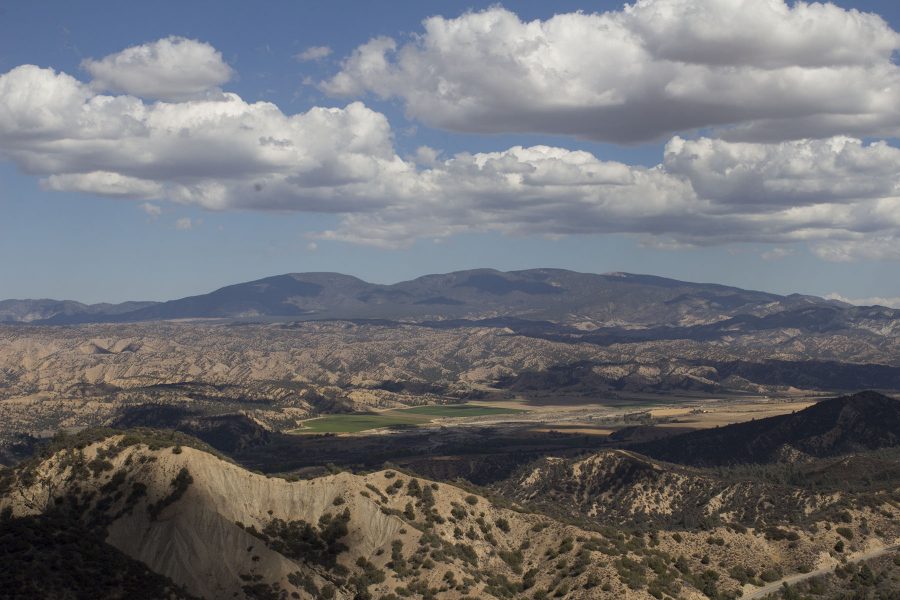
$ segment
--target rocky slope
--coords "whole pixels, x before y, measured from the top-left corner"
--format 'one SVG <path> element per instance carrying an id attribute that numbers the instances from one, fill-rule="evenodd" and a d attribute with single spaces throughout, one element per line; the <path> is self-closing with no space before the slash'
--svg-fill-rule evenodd
<path id="1" fill-rule="evenodd" d="M 573 459 L 545 457 L 519 470 L 511 478 L 490 486 L 500 495 L 561 518 L 577 515 L 579 519 L 597 526 L 687 528 L 726 526 L 754 527 L 763 531 L 785 522 L 828 520 L 845 509 L 852 496 L 872 494 L 889 498 L 892 491 L 900 486 L 900 454 L 893 452 L 887 456 L 854 455 L 833 461 L 819 461 L 786 469 L 773 465 L 742 471 L 700 469 L 666 463 L 626 450 L 608 450 Z M 876 484 L 863 481 L 878 472 L 881 480 Z M 846 476 L 847 468 L 860 470 L 858 475 Z"/>
<path id="2" fill-rule="evenodd" d="M 842 534 L 819 526 L 805 529 L 789 526 L 781 540 L 758 531 L 717 526 L 706 530 L 632 532 L 607 528 L 592 531 L 494 501 L 479 493 L 389 470 L 360 475 L 341 473 L 296 482 L 253 474 L 212 455 L 187 438 L 146 431 L 115 435 L 99 432 L 58 442 L 38 457 L 0 476 L 0 537 L 24 519 L 67 519 L 102 536 L 105 543 L 197 596 L 208 598 L 400 598 L 508 598 L 531 597 L 585 598 L 718 597 L 780 574 L 767 572 L 776 564 L 788 574 L 837 559 L 833 545 L 849 536 L 847 551 L 892 541 L 897 535 L 897 507 L 887 501 L 871 508 L 848 508 L 850 521 Z"/>

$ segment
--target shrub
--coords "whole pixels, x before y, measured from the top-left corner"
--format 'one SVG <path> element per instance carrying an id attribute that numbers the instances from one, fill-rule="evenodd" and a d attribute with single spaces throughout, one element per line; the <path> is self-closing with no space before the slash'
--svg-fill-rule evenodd
<path id="1" fill-rule="evenodd" d="M 393 569 L 399 577 L 403 577 L 409 573 L 409 569 L 407 561 L 402 553 L 403 545 L 402 541 L 396 540 L 392 542 L 392 548 L 391 561 L 387 563 L 387 566 Z"/>
<path id="2" fill-rule="evenodd" d="M 742 565 L 738 565 L 731 568 L 729 572 L 730 576 L 742 585 L 748 583 L 755 575 L 753 570 L 748 567 Z"/>
<path id="3" fill-rule="evenodd" d="M 96 458 L 91 461 L 87 465 L 95 477 L 100 475 L 100 474 L 105 471 L 113 469 L 113 464 L 107 460 Z"/>
<path id="4" fill-rule="evenodd" d="M 356 598 L 366 597 L 368 593 L 367 588 L 372 585 L 384 582 L 386 578 L 384 571 L 378 569 L 368 560 L 361 556 L 356 560 L 356 565 L 364 570 L 362 573 L 351 577 L 349 581 L 350 585 L 356 589 Z"/>
<path id="5" fill-rule="evenodd" d="M 800 536 L 797 532 L 785 530 L 777 527 L 770 527 L 766 530 L 765 537 L 768 539 L 775 541 L 780 541 L 784 540 L 795 541 L 799 540 Z"/>
<path id="6" fill-rule="evenodd" d="M 186 467 L 182 467 L 171 483 L 172 490 L 169 495 L 152 504 L 147 507 L 148 513 L 150 514 L 151 520 L 155 520 L 164 508 L 178 501 L 184 494 L 193 482 L 193 479 Z"/>
<path id="7" fill-rule="evenodd" d="M 698 589 L 710 598 L 719 598 L 719 593 L 716 584 L 719 577 L 715 571 L 710 570 L 706 570 L 696 580 L 695 584 Z"/>
<path id="8" fill-rule="evenodd" d="M 348 548 L 340 540 L 348 534 L 347 524 L 350 519 L 350 509 L 346 509 L 336 517 L 327 512 L 319 519 L 318 528 L 303 520 L 289 521 L 275 518 L 263 528 L 262 532 L 257 532 L 252 526 L 246 530 L 265 541 L 270 548 L 290 558 L 331 567 L 336 566 L 336 557 Z"/>
<path id="9" fill-rule="evenodd" d="M 478 558 L 476 553 L 472 547 L 466 544 L 461 543 L 457 543 L 455 547 L 458 555 L 462 560 L 473 565 L 478 565 Z"/>
<path id="10" fill-rule="evenodd" d="M 504 550 L 500 550 L 498 553 L 499 557 L 509 566 L 514 573 L 518 574 L 522 574 L 522 565 L 524 558 L 523 553 L 519 550 L 514 551 Z"/>

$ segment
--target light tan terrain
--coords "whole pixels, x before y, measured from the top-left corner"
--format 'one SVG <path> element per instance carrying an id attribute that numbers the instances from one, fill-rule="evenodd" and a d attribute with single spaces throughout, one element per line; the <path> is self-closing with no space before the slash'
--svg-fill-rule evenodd
<path id="1" fill-rule="evenodd" d="M 311 322 L 238 325 L 198 321 L 51 327 L 0 325 L 0 439 L 19 432 L 43 435 L 57 430 L 107 424 L 127 408 L 148 403 L 177 405 L 206 414 L 242 413 L 271 430 L 292 430 L 310 415 L 344 410 L 367 410 L 466 400 L 499 401 L 549 415 L 553 425 L 597 427 L 593 420 L 613 407 L 617 413 L 670 406 L 687 407 L 715 398 L 754 400 L 770 394 L 774 400 L 754 415 L 746 405 L 731 416 L 718 409 L 686 416 L 686 426 L 714 425 L 780 412 L 779 400 L 802 400 L 811 394 L 786 385 L 764 384 L 716 370 L 735 361 L 829 359 L 841 353 L 845 361 L 889 362 L 890 348 L 848 341 L 839 335 L 804 336 L 803 342 L 780 333 L 748 335 L 719 342 L 666 341 L 605 345 L 560 342 L 514 334 L 503 328 L 437 329 L 415 325 L 380 325 L 343 322 Z M 878 344 L 898 344 L 885 336 Z M 826 377 L 833 368 L 817 367 Z"/>
<path id="2" fill-rule="evenodd" d="M 816 566 L 840 537 L 823 522 L 812 528 L 793 528 L 793 541 L 772 539 L 761 531 L 718 526 L 706 531 L 654 531 L 645 535 L 601 528 L 594 532 L 510 505 L 505 507 L 478 493 L 389 470 L 362 475 L 343 473 L 295 482 L 254 474 L 198 449 L 164 444 L 130 435 L 111 437 L 79 449 L 74 445 L 5 476 L 0 509 L 11 508 L 14 516 L 43 513 L 56 506 L 74 506 L 74 516 L 107 528 L 107 542 L 200 596 L 261 598 L 280 590 L 306 598 L 351 598 L 362 589 L 375 598 L 390 598 L 401 591 L 414 597 L 459 598 L 541 597 L 542 592 L 558 598 L 652 598 L 654 593 L 700 599 L 709 584 L 724 592 L 739 590 L 741 583 L 728 574 L 737 565 L 759 574 L 777 563 L 786 575 Z M 870 509 L 850 509 L 856 541 L 851 545 L 896 543 L 899 508 L 890 502 Z M 324 543 L 327 550 L 313 548 L 314 543 Z M 337 521 L 347 528 L 328 528 Z"/>
<path id="3" fill-rule="evenodd" d="M 756 600 L 777 592 L 783 588 L 784 584 L 793 585 L 807 580 L 834 572 L 843 563 L 832 560 L 825 565 L 807 573 L 800 573 L 781 578 L 760 588 L 754 588 L 750 586 L 746 586 L 744 598 L 748 600 Z M 890 545 L 877 547 L 849 555 L 845 563 L 853 564 L 866 561 L 884 556 L 900 549 L 900 542 Z"/>

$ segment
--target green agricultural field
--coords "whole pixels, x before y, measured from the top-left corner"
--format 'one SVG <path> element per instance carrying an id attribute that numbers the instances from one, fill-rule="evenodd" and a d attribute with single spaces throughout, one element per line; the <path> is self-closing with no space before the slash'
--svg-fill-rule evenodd
<path id="1" fill-rule="evenodd" d="M 305 421 L 300 429 L 296 430 L 292 433 L 354 433 L 371 429 L 395 426 L 415 426 L 427 423 L 435 418 L 446 417 L 469 417 L 519 413 L 524 411 L 520 410 L 468 404 L 457 405 L 431 405 L 373 413 L 333 414 Z"/>

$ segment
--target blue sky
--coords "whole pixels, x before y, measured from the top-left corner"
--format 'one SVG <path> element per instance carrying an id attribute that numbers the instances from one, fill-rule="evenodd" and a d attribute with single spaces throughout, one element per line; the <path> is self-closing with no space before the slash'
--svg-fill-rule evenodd
<path id="1" fill-rule="evenodd" d="M 711 223 L 728 222 L 720 236 L 702 230 L 713 225 L 666 225 L 681 219 L 671 211 L 657 218 L 590 212 L 598 221 L 580 228 L 580 206 L 570 219 L 541 228 L 547 210 L 496 207 L 509 192 L 491 189 L 437 220 L 432 231 L 417 232 L 417 224 L 431 215 L 412 197 L 409 205 L 373 208 L 368 198 L 354 197 L 351 211 L 319 210 L 304 200 L 261 210 L 230 198 L 222 208 L 194 198 L 175 201 L 166 195 L 117 197 L 72 185 L 47 186 L 47 178 L 62 173 L 24 159 L 15 132 L 3 134 L 0 108 L 0 298 L 55 297 L 91 302 L 173 298 L 208 291 L 222 285 L 284 272 L 338 271 L 378 282 L 393 282 L 428 273 L 478 267 L 509 269 L 560 267 L 592 272 L 631 271 L 787 293 L 837 294 L 852 299 L 900 297 L 900 251 L 874 251 L 859 244 L 860 236 L 870 235 L 889 246 L 899 228 L 854 219 L 856 229 L 834 233 L 839 227 L 822 216 L 790 231 L 781 231 L 776 215 L 761 221 L 755 208 L 741 208 L 740 217 L 722 212 L 738 203 L 767 203 L 766 197 L 711 199 L 720 205 L 698 217 Z M 728 137 L 717 122 L 698 128 L 671 127 L 650 139 L 613 139 L 605 132 L 573 135 L 557 119 L 514 99 L 496 97 L 500 108 L 510 105 L 511 125 L 493 125 L 490 116 L 473 115 L 474 130 L 414 104 L 418 75 L 395 66 L 396 81 L 387 92 L 341 63 L 359 47 L 377 36 L 388 36 L 430 60 L 411 35 L 424 36 L 422 20 L 437 14 L 452 19 L 499 4 L 447 2 L 214 2 L 181 3 L 61 2 L 0 2 L 0 75 L 23 65 L 35 65 L 71 75 L 85 84 L 99 78 L 83 61 L 111 56 L 128 48 L 173 36 L 201 42 L 217 50 L 233 75 L 218 87 L 249 102 L 270 101 L 287 117 L 318 107 L 341 107 L 358 100 L 387 119 L 394 155 L 412 165 L 417 147 L 438 149 L 443 160 L 459 153 L 503 153 L 512 147 L 542 145 L 589 152 L 600 161 L 615 161 L 636 170 L 661 164 L 667 142 L 675 135 L 688 139 Z M 897 145 L 890 113 L 879 127 L 814 125 L 783 140 L 764 139 L 764 143 L 798 142 L 840 135 Z M 555 13 L 620 11 L 619 2 L 520 2 L 504 5 L 523 22 L 550 19 Z M 894 155 L 872 157 L 873 177 L 885 177 L 884 185 L 852 207 L 859 214 L 875 204 L 892 215 Z M 407 213 L 410 217 L 389 236 L 363 245 L 352 240 L 369 219 L 383 224 Z M 900 8 L 893 2 L 841 2 L 839 7 L 878 13 L 892 30 L 900 30 Z M 324 83 L 343 70 L 354 78 L 355 93 L 339 93 Z M 317 45 L 330 48 L 329 57 L 301 62 L 294 56 Z M 599 60 L 615 65 L 620 57 L 597 50 Z M 450 203 L 461 191 L 453 187 L 441 191 Z M 881 73 L 867 63 L 860 77 Z M 811 205 L 786 193 L 784 202 Z M 128 90 L 105 89 L 97 93 L 128 94 Z M 552 201 L 566 211 L 565 195 Z M 767 234 L 754 236 L 757 221 Z M 812 184 L 813 174 L 796 186 Z"/>

